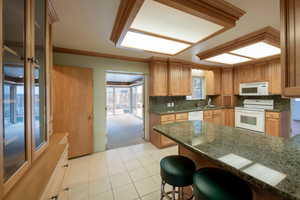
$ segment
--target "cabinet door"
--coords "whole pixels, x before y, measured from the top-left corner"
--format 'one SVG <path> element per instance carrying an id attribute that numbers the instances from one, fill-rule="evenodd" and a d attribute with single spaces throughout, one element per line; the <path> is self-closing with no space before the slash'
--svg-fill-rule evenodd
<path id="1" fill-rule="evenodd" d="M 0 177 L 2 182 L 0 186 L 0 194 L 1 192 L 2 183 L 4 183 L 4 193 L 7 193 L 8 191 L 17 181 L 28 167 L 29 165 L 31 149 L 30 136 L 30 126 L 28 104 L 30 100 L 28 93 L 30 92 L 29 85 L 30 79 L 28 75 L 29 73 L 29 64 L 26 58 L 30 49 L 27 40 L 26 27 L 27 29 L 29 24 L 26 18 L 27 14 L 26 9 L 28 1 L 22 0 L 5 0 L 0 2 L 3 7 L 1 13 L 3 20 L 0 26 L 3 26 L 3 43 L 1 43 L 1 68 L 0 72 L 1 88 L 1 106 L 2 112 L 1 116 L 0 145 L 1 143 L 0 162 L 1 166 L 0 173 Z"/>
<path id="2" fill-rule="evenodd" d="M 283 88 L 283 92 L 282 90 L 284 96 L 295 97 L 300 97 L 300 58 L 299 54 L 300 48 L 300 37 L 299 39 L 300 32 L 300 0 L 281 0 L 281 57 L 283 84 L 282 82 Z"/>
<path id="3" fill-rule="evenodd" d="M 150 96 L 167 96 L 168 94 L 168 66 L 167 62 L 159 61 L 152 61 L 150 64 Z"/>
<path id="4" fill-rule="evenodd" d="M 165 147 L 170 146 L 176 144 L 176 142 L 172 140 L 167 137 L 162 135 L 163 134 L 157 133 L 158 134 L 161 136 L 160 139 L 160 145 L 161 147 Z M 161 122 L 161 124 L 166 124 L 173 123 L 176 121 L 163 121 L 165 122 Z"/>
<path id="5" fill-rule="evenodd" d="M 222 110 L 214 110 L 213 113 L 213 123 L 218 125 L 222 125 L 224 124 L 223 119 L 223 114 Z"/>
<path id="6" fill-rule="evenodd" d="M 223 109 L 224 115 L 223 114 L 224 118 L 224 124 L 225 126 L 234 127 L 235 125 L 235 116 L 234 109 L 225 109 L 224 111 Z"/>
<path id="7" fill-rule="evenodd" d="M 42 147 L 48 142 L 48 137 L 46 129 L 46 62 L 46 30 L 47 24 L 46 20 L 47 16 L 46 7 L 46 0 L 35 0 L 34 7 L 35 8 L 34 13 L 34 57 L 32 67 L 32 121 L 33 141 L 33 145 L 34 151 L 38 151 Z"/>
<path id="8" fill-rule="evenodd" d="M 169 63 L 169 95 L 172 96 L 181 96 L 182 94 L 183 89 L 182 88 L 183 85 L 181 84 L 182 76 L 182 65 L 181 63 L 177 63 L 173 62 L 175 63 Z"/>
<path id="9" fill-rule="evenodd" d="M 176 122 L 183 121 L 187 121 L 188 119 L 188 113 L 180 113 L 175 115 L 176 117 Z"/>
<path id="10" fill-rule="evenodd" d="M 193 95 L 192 94 L 192 74 L 191 67 L 188 65 L 183 65 L 182 68 L 181 78 L 180 80 L 182 92 L 182 95 L 187 96 Z"/>
<path id="11" fill-rule="evenodd" d="M 211 71 L 206 71 L 205 75 L 206 81 L 206 94 L 209 95 L 217 95 L 221 94 L 221 74 L 220 70 L 215 70 Z"/>
<path id="12" fill-rule="evenodd" d="M 266 118 L 265 127 L 265 131 L 267 135 L 276 136 L 280 136 L 280 119 Z"/>
<path id="13" fill-rule="evenodd" d="M 269 93 L 275 95 L 275 94 L 279 95 L 282 93 L 281 82 L 281 65 L 280 60 L 275 60 L 270 62 L 269 61 L 268 68 L 268 73 L 269 89 Z"/>
<path id="14" fill-rule="evenodd" d="M 222 94 L 225 95 L 233 95 L 233 69 L 223 69 L 222 72 Z"/>
<path id="15" fill-rule="evenodd" d="M 240 88 L 240 84 L 241 80 L 240 73 L 240 68 L 236 67 L 238 68 L 234 68 L 234 93 L 235 95 L 239 95 L 240 91 L 239 92 Z"/>
<path id="16" fill-rule="evenodd" d="M 204 121 L 207 122 L 213 123 L 213 111 L 204 111 L 203 118 Z"/>

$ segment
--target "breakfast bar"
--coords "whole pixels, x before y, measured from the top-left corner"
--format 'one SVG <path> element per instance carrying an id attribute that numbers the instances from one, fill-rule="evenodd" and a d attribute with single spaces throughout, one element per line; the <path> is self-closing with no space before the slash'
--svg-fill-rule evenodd
<path id="1" fill-rule="evenodd" d="M 300 200 L 300 135 L 289 139 L 264 135 L 247 130 L 219 125 L 197 120 L 198 121 L 188 121 L 154 126 L 154 130 L 179 144 L 179 154 L 191 158 L 196 164 L 197 168 L 212 167 L 221 168 L 228 171 L 244 180 L 251 186 L 255 200 Z"/>

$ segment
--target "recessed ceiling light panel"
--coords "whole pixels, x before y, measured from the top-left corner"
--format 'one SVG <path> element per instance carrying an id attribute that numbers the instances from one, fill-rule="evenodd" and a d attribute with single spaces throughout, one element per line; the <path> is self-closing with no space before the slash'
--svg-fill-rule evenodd
<path id="1" fill-rule="evenodd" d="M 218 55 L 204 60 L 214 62 L 220 63 L 227 64 L 235 64 L 244 62 L 249 61 L 250 61 L 250 59 L 243 57 L 238 56 L 226 53 L 225 53 Z"/>
<path id="2" fill-rule="evenodd" d="M 153 36 L 130 31 L 128 31 L 123 40 L 121 44 L 121 46 L 131 48 L 141 49 L 142 50 L 154 52 L 166 54 L 173 55 L 181 51 L 190 46 L 189 44 L 179 42 L 165 39 Z"/>
<path id="3" fill-rule="evenodd" d="M 232 53 L 257 59 L 260 58 L 276 55 L 280 54 L 281 52 L 280 48 L 276 47 L 264 42 L 260 42 L 244 47 L 230 52 Z"/>
<path id="4" fill-rule="evenodd" d="M 193 43 L 195 43 L 215 33 L 225 27 L 201 18 L 179 10 L 168 6 L 158 2 L 151 0 L 146 0 L 143 5 L 139 11 L 130 28 L 152 33 L 163 36 Z"/>

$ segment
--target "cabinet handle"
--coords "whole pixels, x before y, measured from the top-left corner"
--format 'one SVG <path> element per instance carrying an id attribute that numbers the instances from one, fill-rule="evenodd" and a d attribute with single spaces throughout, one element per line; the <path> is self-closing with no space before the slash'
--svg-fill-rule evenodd
<path id="1" fill-rule="evenodd" d="M 28 58 L 27 57 L 27 61 L 31 63 L 34 63 L 34 58 L 32 57 Z"/>
<path id="2" fill-rule="evenodd" d="M 54 195 L 56 196 L 53 196 L 49 199 L 53 200 L 57 200 L 58 199 L 58 195 Z"/>
<path id="3" fill-rule="evenodd" d="M 66 165 L 64 165 L 62 166 L 66 168 L 70 166 L 68 164 L 64 164 Z"/>
<path id="4" fill-rule="evenodd" d="M 26 59 L 28 60 L 27 61 L 31 63 L 37 64 L 38 65 L 39 64 L 39 60 L 37 58 L 31 57 Z"/>

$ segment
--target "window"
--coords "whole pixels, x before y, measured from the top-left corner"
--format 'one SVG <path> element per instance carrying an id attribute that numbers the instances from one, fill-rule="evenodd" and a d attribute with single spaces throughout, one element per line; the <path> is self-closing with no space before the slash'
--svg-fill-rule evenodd
<path id="1" fill-rule="evenodd" d="M 187 98 L 185 99 L 190 100 L 205 99 L 204 88 L 204 77 L 203 77 L 196 76 L 192 77 L 192 96 L 187 96 Z"/>

